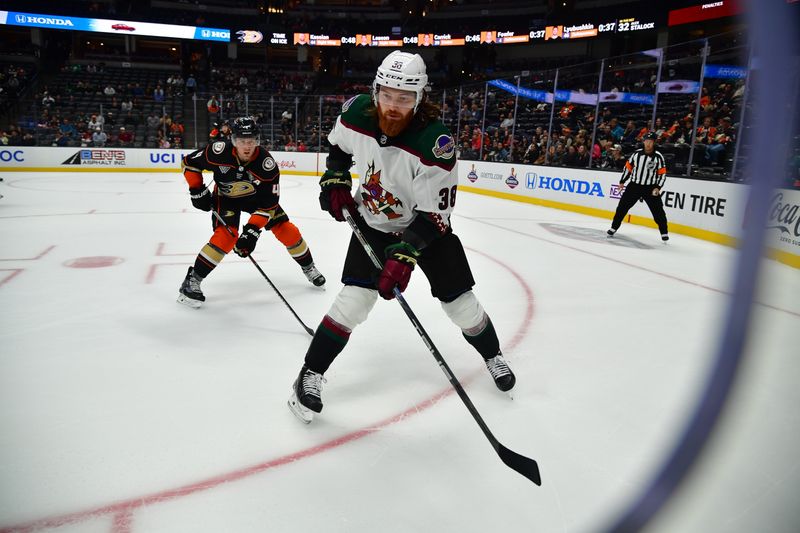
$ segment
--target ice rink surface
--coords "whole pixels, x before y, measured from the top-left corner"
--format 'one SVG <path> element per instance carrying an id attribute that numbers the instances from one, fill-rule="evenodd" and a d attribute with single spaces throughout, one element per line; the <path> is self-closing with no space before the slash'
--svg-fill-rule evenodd
<path id="1" fill-rule="evenodd" d="M 251 263 L 232 254 L 202 283 L 207 301 L 199 311 L 175 303 L 178 286 L 210 233 L 210 215 L 192 209 L 183 177 L 177 173 L 6 173 L 0 187 L 0 305 L 0 531 L 121 532 L 554 532 L 599 532 L 639 493 L 675 442 L 705 382 L 724 320 L 736 250 L 675 234 L 665 247 L 654 229 L 625 224 L 614 240 L 606 239 L 607 220 L 461 192 L 452 224 L 465 246 L 477 283 L 474 291 L 493 320 L 518 381 L 513 401 L 495 389 L 481 360 L 445 316 L 421 272 L 415 273 L 405 296 L 496 437 L 508 448 L 539 461 L 543 482 L 540 488 L 502 464 L 396 302 L 380 301 L 326 375 L 323 412 L 307 427 L 289 412 L 286 401 L 310 339 Z M 800 457 L 797 453 L 800 431 L 800 273 L 788 266 L 765 260 L 747 356 L 721 424 L 693 476 L 648 531 L 796 533 L 800 528 Z M 281 203 L 310 245 L 318 267 L 328 277 L 327 292 L 312 287 L 272 234 L 261 235 L 254 257 L 308 326 L 315 328 L 336 295 L 350 229 L 318 210 L 316 178 L 283 176 Z"/>

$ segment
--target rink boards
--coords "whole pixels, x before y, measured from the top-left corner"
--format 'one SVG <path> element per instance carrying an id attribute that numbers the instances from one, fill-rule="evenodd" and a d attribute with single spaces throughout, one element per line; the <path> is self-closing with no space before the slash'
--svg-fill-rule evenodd
<path id="1" fill-rule="evenodd" d="M 483 162 L 459 161 L 458 166 L 459 188 L 464 191 L 483 194 L 611 219 L 622 191 L 618 186 L 619 172 Z M 747 205 L 748 185 L 669 176 L 666 182 L 662 196 L 672 232 L 733 246 L 747 221 Z M 55 172 L 74 171 L 103 172 L 179 172 L 181 156 L 192 150 L 173 150 L 105 148 L 7 147 L 0 150 L 0 172 L 17 171 Z M 777 190 L 773 197 L 768 224 L 768 242 L 774 259 L 800 269 L 800 190 Z M 271 152 L 283 175 L 316 176 L 324 171 L 326 153 Z M 655 227 L 646 205 L 638 202 L 631 210 L 626 222 Z"/>

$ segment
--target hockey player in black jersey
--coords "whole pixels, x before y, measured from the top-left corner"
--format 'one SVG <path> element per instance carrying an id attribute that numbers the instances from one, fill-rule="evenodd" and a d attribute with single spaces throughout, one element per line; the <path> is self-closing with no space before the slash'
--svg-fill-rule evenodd
<path id="1" fill-rule="evenodd" d="M 231 250 L 245 258 L 253 252 L 262 229 L 270 230 L 299 265 L 309 281 L 316 286 L 324 286 L 325 279 L 315 266 L 311 252 L 300 232 L 279 204 L 279 172 L 276 162 L 267 150 L 261 146 L 257 123 L 250 116 L 234 120 L 231 140 L 215 142 L 184 157 L 182 163 L 184 176 L 188 184 L 193 207 L 205 211 L 214 210 L 226 222 L 227 228 L 212 215 L 213 233 L 207 244 L 202 248 L 179 290 L 178 302 L 197 309 L 205 299 L 200 287 L 202 281 L 222 260 Z M 213 171 L 213 191 L 204 185 L 202 170 Z M 250 216 L 239 235 L 240 215 L 246 211 Z"/>

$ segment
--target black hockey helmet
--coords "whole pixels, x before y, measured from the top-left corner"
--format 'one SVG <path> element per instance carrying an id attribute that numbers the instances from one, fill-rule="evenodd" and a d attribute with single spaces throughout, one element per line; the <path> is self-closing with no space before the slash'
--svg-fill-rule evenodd
<path id="1" fill-rule="evenodd" d="M 255 120 L 251 117 L 239 117 L 234 120 L 231 127 L 232 139 L 235 140 L 238 138 L 255 138 L 257 141 L 260 140 L 260 134 L 258 126 Z"/>
<path id="2" fill-rule="evenodd" d="M 646 140 L 651 140 L 655 142 L 657 140 L 657 136 L 655 132 L 651 131 L 648 131 L 643 137 L 643 141 Z"/>

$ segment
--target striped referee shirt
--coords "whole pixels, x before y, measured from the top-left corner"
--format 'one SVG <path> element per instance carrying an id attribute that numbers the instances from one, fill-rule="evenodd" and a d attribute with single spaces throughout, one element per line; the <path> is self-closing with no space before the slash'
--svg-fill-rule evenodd
<path id="1" fill-rule="evenodd" d="M 633 152 L 626 163 L 619 184 L 623 184 L 629 177 L 632 183 L 643 185 L 652 185 L 661 188 L 666 180 L 666 172 L 667 172 L 665 160 L 662 154 L 656 150 L 651 154 L 646 154 L 643 148 Z"/>

